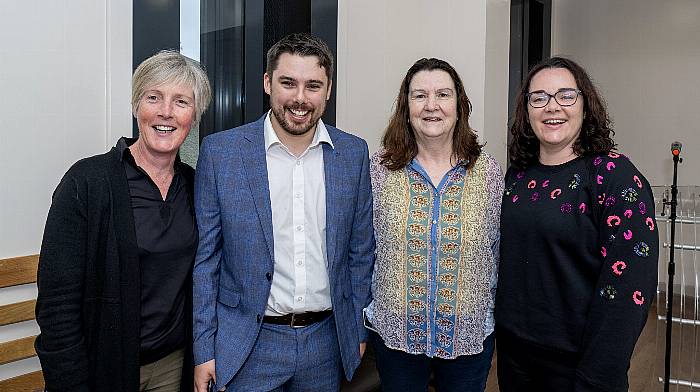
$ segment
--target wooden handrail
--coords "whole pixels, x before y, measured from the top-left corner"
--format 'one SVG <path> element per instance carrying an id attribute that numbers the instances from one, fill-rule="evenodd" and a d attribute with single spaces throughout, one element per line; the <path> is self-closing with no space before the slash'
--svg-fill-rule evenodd
<path id="1" fill-rule="evenodd" d="M 36 282 L 39 255 L 31 255 L 19 257 L 0 259 L 0 288 L 9 287 Z M 34 346 L 35 336 L 26 337 L 6 342 L 0 343 L 0 366 L 9 363 L 36 356 Z M 36 300 L 32 299 L 0 306 L 0 326 L 12 324 L 35 319 L 35 312 Z M 0 381 L 0 391 L 9 392 L 43 391 L 44 387 L 43 372 L 37 371 Z"/>
<path id="2" fill-rule="evenodd" d="M 3 343 L 0 343 L 0 365 L 28 358 L 36 355 L 34 347 L 34 342 L 37 336 L 31 336 L 22 338 Z"/>
<path id="3" fill-rule="evenodd" d="M 0 259 L 0 288 L 9 287 L 24 284 L 36 282 L 39 256 L 37 255 L 33 255 L 29 256 L 25 256 L 5 259 Z"/>
<path id="4" fill-rule="evenodd" d="M 31 373 L 25 374 L 8 379 L 0 381 L 0 391 L 7 392 L 40 392 L 44 390 L 44 383 L 42 371 L 36 371 Z"/>
<path id="5" fill-rule="evenodd" d="M 31 320 L 35 318 L 35 312 L 36 300 L 28 300 L 26 301 L 0 306 L 0 326 Z"/>

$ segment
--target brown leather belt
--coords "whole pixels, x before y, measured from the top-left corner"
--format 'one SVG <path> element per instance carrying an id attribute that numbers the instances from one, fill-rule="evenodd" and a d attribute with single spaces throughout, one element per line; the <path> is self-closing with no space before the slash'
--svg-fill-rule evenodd
<path id="1" fill-rule="evenodd" d="M 291 313 L 281 316 L 264 316 L 263 321 L 265 323 L 281 325 L 288 325 L 292 327 L 304 327 L 324 320 L 332 314 L 332 310 L 324 310 L 326 311 L 312 312 L 308 312 L 296 314 Z"/>

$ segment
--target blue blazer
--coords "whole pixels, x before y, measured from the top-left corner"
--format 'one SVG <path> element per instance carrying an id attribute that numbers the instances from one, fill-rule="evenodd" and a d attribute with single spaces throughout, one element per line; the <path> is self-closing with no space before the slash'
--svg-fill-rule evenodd
<path id="1" fill-rule="evenodd" d="M 253 123 L 207 136 L 201 146 L 195 181 L 195 207 L 200 236 L 193 274 L 193 303 L 194 313 L 193 332 L 195 365 L 212 359 L 216 360 L 217 389 L 227 384 L 239 370 L 251 351 L 260 329 L 270 291 L 274 256 L 272 217 L 264 140 L 264 117 Z M 364 140 L 326 125 L 334 147 L 323 143 L 326 198 L 326 242 L 331 299 L 345 376 L 349 380 L 360 362 L 359 344 L 367 339 L 361 311 L 370 301 L 370 289 L 375 247 L 372 222 L 372 202 L 367 144 Z"/>

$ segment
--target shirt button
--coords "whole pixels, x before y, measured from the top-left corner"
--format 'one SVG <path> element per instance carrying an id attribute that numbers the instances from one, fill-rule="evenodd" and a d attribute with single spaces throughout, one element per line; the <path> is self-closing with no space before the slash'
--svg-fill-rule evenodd
<path id="1" fill-rule="evenodd" d="M 302 193 L 296 193 L 295 196 L 297 198 L 302 198 L 303 194 L 302 196 Z"/>
<path id="2" fill-rule="evenodd" d="M 267 272 L 265 276 L 268 281 L 271 281 L 272 277 L 272 274 L 269 272 Z"/>
<path id="3" fill-rule="evenodd" d="M 296 163 L 297 166 L 299 166 L 303 163 L 302 162 L 301 160 L 297 160 Z"/>
<path id="4" fill-rule="evenodd" d="M 297 302 L 301 302 L 303 301 L 303 297 L 302 296 L 298 296 L 297 298 Z"/>
<path id="5" fill-rule="evenodd" d="M 437 224 L 437 222 L 438 221 L 434 220 L 433 219 L 432 224 Z"/>
<path id="6" fill-rule="evenodd" d="M 303 232 L 303 227 L 302 225 L 298 225 L 296 228 L 296 230 L 301 232 L 302 230 Z"/>
<path id="7" fill-rule="evenodd" d="M 303 264 L 303 260 L 297 260 L 297 264 L 298 266 L 302 266 Z"/>

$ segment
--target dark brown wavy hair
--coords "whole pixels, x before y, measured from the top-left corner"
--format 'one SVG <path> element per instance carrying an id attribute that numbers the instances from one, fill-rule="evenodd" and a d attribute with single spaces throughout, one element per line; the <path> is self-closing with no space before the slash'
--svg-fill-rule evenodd
<path id="1" fill-rule="evenodd" d="M 580 65 L 569 59 L 561 57 L 553 57 L 540 62 L 531 69 L 522 85 L 518 95 L 513 121 L 510 131 L 512 135 L 512 141 L 509 148 L 510 162 L 516 168 L 523 169 L 538 162 L 539 156 L 539 142 L 529 122 L 527 95 L 531 81 L 535 75 L 543 69 L 562 68 L 570 71 L 574 78 L 584 103 L 582 128 L 580 133 L 573 145 L 573 151 L 578 156 L 587 156 L 599 153 L 606 153 L 617 148 L 613 138 L 615 132 L 612 128 L 612 121 L 607 112 L 606 105 L 587 73 Z"/>
<path id="2" fill-rule="evenodd" d="M 482 146 L 478 142 L 477 136 L 469 124 L 468 120 L 472 109 L 470 101 L 465 91 L 463 83 L 455 69 L 448 62 L 434 58 L 422 58 L 414 63 L 409 69 L 401 84 L 395 104 L 395 109 L 391 117 L 382 139 L 382 144 L 385 150 L 381 157 L 381 164 L 391 170 L 398 170 L 406 167 L 418 152 L 418 147 L 413 129 L 409 121 L 409 85 L 413 78 L 418 72 L 440 70 L 449 74 L 455 86 L 457 103 L 457 119 L 453 136 L 453 149 L 455 156 L 459 159 L 464 159 L 463 164 L 468 170 L 472 168 L 481 151 Z"/>

